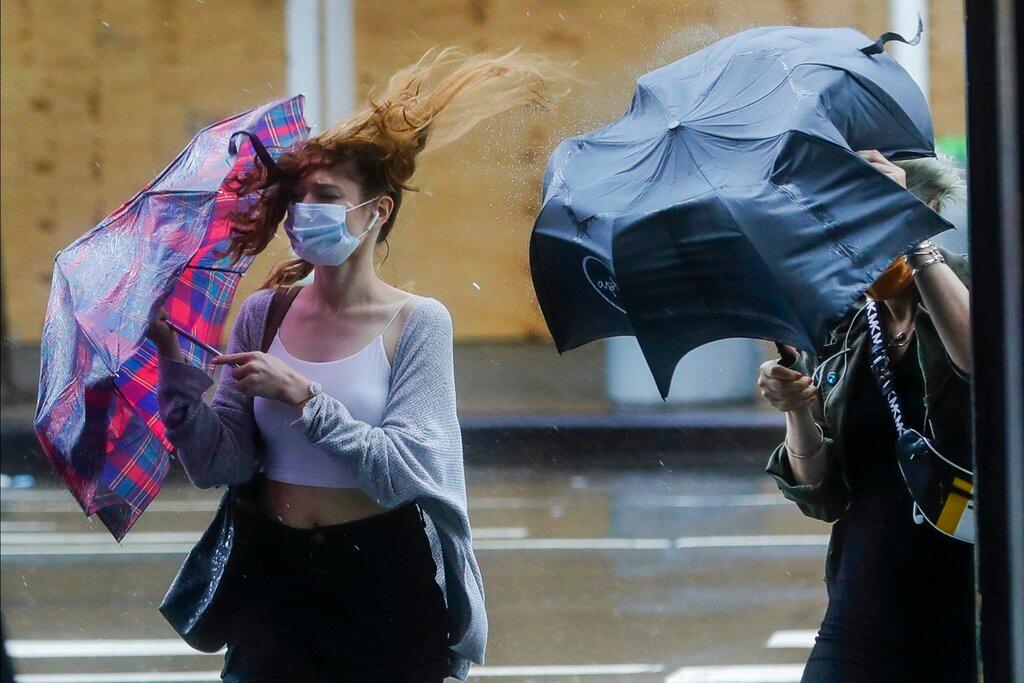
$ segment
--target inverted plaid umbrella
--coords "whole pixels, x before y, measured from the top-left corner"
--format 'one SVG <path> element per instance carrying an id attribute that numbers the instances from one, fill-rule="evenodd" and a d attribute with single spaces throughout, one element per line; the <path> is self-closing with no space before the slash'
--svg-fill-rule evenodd
<path id="1" fill-rule="evenodd" d="M 230 214 L 244 209 L 255 197 L 238 198 L 229 181 L 252 168 L 256 155 L 273 167 L 270 150 L 284 151 L 306 140 L 309 130 L 302 116 L 303 97 L 297 95 L 213 124 L 200 132 L 161 174 L 119 209 L 57 255 L 41 344 L 42 366 L 35 429 L 46 455 L 88 516 L 96 514 L 117 540 L 121 540 L 159 491 L 169 467 L 170 444 L 157 411 L 158 364 L 155 346 L 145 335 L 151 314 L 162 304 L 171 324 L 184 334 L 183 352 L 188 361 L 212 373 L 212 360 L 236 286 L 253 259 L 232 260 L 225 252 L 231 238 Z"/>
<path id="2" fill-rule="evenodd" d="M 543 203 L 532 234 L 530 250 L 533 281 L 546 321 L 560 352 L 606 336 L 636 336 L 662 396 L 666 396 L 677 361 L 692 349 L 719 339 L 743 337 L 776 340 L 810 351 L 825 343 L 827 331 L 894 259 L 924 239 L 952 226 L 908 192 L 878 172 L 853 150 L 876 149 L 891 159 L 934 156 L 932 124 L 924 97 L 909 75 L 882 49 L 887 40 L 906 40 L 890 32 L 874 43 L 855 30 L 772 27 L 747 30 L 639 78 L 631 106 L 622 118 L 605 127 L 564 141 L 552 154 L 545 174 Z"/>

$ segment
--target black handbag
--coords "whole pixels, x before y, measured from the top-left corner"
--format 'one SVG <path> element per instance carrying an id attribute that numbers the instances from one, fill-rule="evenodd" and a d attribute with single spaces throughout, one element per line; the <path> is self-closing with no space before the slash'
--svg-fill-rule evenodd
<path id="1" fill-rule="evenodd" d="M 239 514 L 258 514 L 256 502 L 263 477 L 259 476 L 244 484 L 230 486 L 222 498 L 214 518 L 186 558 L 162 602 L 159 611 L 184 641 L 194 649 L 204 652 L 216 652 L 225 646 L 229 633 L 225 610 L 229 607 L 231 586 L 235 584 L 237 575 L 245 566 L 247 559 L 241 549 L 252 546 L 242 536 L 250 526 L 238 523 Z M 274 293 L 268 312 L 261 348 L 263 352 L 267 351 L 287 311 L 301 287 L 278 288 Z"/>
<path id="2" fill-rule="evenodd" d="M 926 521 L 938 531 L 949 537 L 973 544 L 975 540 L 975 522 L 973 488 L 973 472 L 962 467 L 940 453 L 932 441 L 916 430 L 909 428 L 904 424 L 902 404 L 896 390 L 875 302 L 869 300 L 866 309 L 872 349 L 871 369 L 892 416 L 898 435 L 895 449 L 899 468 L 914 502 L 913 518 L 919 523 Z"/>
<path id="3" fill-rule="evenodd" d="M 233 496 L 240 495 L 244 486 L 230 487 L 222 498 L 214 518 L 185 560 L 159 608 L 160 612 L 184 641 L 194 649 L 204 652 L 217 652 L 225 645 L 227 638 L 227 623 L 223 613 L 227 590 L 244 561 L 236 549 L 238 526 L 235 521 Z"/>

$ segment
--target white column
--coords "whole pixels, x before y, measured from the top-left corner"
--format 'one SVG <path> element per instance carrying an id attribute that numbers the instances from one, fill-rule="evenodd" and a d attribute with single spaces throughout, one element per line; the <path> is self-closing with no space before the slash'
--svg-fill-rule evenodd
<path id="1" fill-rule="evenodd" d="M 355 60 L 352 4 L 350 0 L 287 0 L 285 8 L 287 73 L 287 95 L 302 94 L 306 96 L 305 117 L 317 133 L 353 112 L 354 107 Z"/>
<path id="2" fill-rule="evenodd" d="M 929 86 L 929 45 L 930 27 L 928 21 L 929 0 L 890 0 L 890 18 L 888 30 L 893 31 L 909 39 L 916 34 L 919 14 L 925 27 L 919 45 L 911 46 L 895 41 L 888 44 L 891 54 L 908 72 L 923 92 L 926 100 L 930 100 Z"/>
<path id="3" fill-rule="evenodd" d="M 322 73 L 325 125 L 332 125 L 354 111 L 355 83 L 355 60 L 352 4 L 349 0 L 323 0 L 323 20 Z"/>
<path id="4" fill-rule="evenodd" d="M 324 120 L 321 88 L 320 47 L 321 41 L 320 18 L 320 0 L 287 0 L 285 7 L 285 41 L 287 68 L 286 84 L 287 96 L 299 94 L 305 95 L 305 119 L 315 130 L 323 124 Z"/>

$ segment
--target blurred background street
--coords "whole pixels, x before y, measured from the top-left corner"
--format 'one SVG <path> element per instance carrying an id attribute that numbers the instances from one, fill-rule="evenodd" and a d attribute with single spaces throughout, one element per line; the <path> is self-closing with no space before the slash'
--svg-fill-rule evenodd
<path id="1" fill-rule="evenodd" d="M 553 681 L 797 681 L 823 610 L 822 566 L 828 527 L 802 517 L 759 471 L 760 457 L 726 454 L 717 465 L 571 470 L 481 466 L 470 469 L 470 509 L 477 552 L 486 585 L 491 629 L 487 666 L 472 668 L 472 678 Z M 66 492 L 48 488 L 4 492 L 2 507 L 2 595 L 11 650 L 24 682 L 145 681 L 218 681 L 221 657 L 198 654 L 179 641 L 155 609 L 183 557 L 212 514 L 220 492 L 203 492 L 177 482 L 168 486 L 120 548 L 99 523 L 87 523 Z"/>

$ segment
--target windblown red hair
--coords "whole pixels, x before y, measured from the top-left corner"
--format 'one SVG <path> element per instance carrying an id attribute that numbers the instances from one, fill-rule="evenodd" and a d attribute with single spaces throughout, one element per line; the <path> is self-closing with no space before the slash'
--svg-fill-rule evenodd
<path id="1" fill-rule="evenodd" d="M 236 257 L 261 253 L 271 241 L 289 206 L 297 200 L 297 188 L 302 179 L 315 169 L 341 167 L 360 185 L 365 196 L 390 196 L 395 208 L 379 233 L 378 242 L 384 242 L 394 226 L 404 191 L 416 189 L 409 184 L 415 172 L 417 156 L 455 141 L 483 120 L 522 106 L 547 104 L 550 85 L 565 75 L 547 59 L 515 50 L 499 55 L 465 55 L 455 48 L 427 52 L 418 62 L 397 72 L 379 94 L 371 94 L 368 106 L 303 144 L 299 149 L 281 155 L 277 163 L 285 179 L 271 183 L 267 169 L 258 163 L 249 174 L 236 180 L 236 189 L 242 197 L 260 191 L 260 197 L 248 210 L 233 217 L 235 234 L 229 252 Z M 298 258 L 278 265 L 263 287 L 290 285 L 311 273 L 312 265 Z"/>

